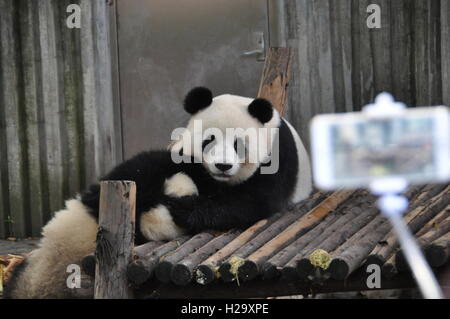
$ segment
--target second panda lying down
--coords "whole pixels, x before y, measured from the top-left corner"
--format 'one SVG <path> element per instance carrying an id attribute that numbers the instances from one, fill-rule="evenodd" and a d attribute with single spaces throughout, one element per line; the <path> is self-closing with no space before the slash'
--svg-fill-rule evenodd
<path id="1" fill-rule="evenodd" d="M 142 153 L 119 165 L 101 180 L 131 180 L 136 182 L 137 189 L 136 208 L 136 245 L 152 240 L 170 240 L 186 233 L 195 233 L 206 229 L 227 230 L 233 228 L 244 228 L 280 210 L 289 203 L 295 203 L 307 197 L 311 190 L 310 164 L 306 151 L 298 135 L 291 125 L 279 115 L 269 102 L 263 99 L 254 99 L 230 95 L 221 95 L 214 98 L 207 88 L 195 88 L 186 95 L 184 109 L 192 115 L 185 132 L 169 151 L 151 151 Z M 17 269 L 5 292 L 5 297 L 20 298 L 71 298 L 71 293 L 65 284 L 68 275 L 66 271 L 68 264 L 79 264 L 82 258 L 95 250 L 99 201 L 99 184 L 94 184 L 77 199 L 67 200 L 65 209 L 56 213 L 43 230 L 40 245 Z M 243 131 L 249 129 L 258 129 L 256 139 L 251 141 Z M 226 133 L 227 129 L 238 129 L 232 134 Z M 179 162 L 174 155 L 189 160 Z"/>

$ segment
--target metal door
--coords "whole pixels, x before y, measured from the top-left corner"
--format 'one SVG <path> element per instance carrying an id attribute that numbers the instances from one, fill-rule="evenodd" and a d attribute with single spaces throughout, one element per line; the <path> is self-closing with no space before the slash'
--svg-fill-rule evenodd
<path id="1" fill-rule="evenodd" d="M 254 52 L 246 56 L 245 52 L 259 50 L 268 40 L 268 18 L 266 1 L 258 0 L 241 0 L 237 1 L 219 0 L 118 0 L 116 6 L 117 38 L 124 158 L 128 158 L 142 150 L 167 147 L 172 129 L 185 125 L 188 117 L 182 108 L 182 101 L 186 91 L 195 86 L 208 86 L 214 94 L 229 93 L 247 96 L 256 96 L 263 65 L 263 55 Z"/>

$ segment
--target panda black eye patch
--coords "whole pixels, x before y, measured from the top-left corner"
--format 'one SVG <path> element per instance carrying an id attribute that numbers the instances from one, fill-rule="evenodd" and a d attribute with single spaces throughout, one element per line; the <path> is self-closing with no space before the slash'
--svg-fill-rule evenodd
<path id="1" fill-rule="evenodd" d="M 211 136 L 205 139 L 202 143 L 202 150 L 205 151 L 205 148 L 211 143 L 215 140 L 215 136 L 213 135 L 211 135 Z"/>
<path id="2" fill-rule="evenodd" d="M 246 150 L 244 142 L 240 138 L 236 138 L 234 144 L 234 148 L 236 152 L 237 153 L 239 158 L 244 158 L 246 153 Z"/>

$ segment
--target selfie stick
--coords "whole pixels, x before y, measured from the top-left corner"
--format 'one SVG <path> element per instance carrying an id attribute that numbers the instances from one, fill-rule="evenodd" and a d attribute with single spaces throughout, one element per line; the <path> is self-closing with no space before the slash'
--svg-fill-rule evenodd
<path id="1" fill-rule="evenodd" d="M 405 224 L 402 217 L 408 206 L 408 200 L 406 197 L 399 195 L 405 191 L 408 185 L 405 179 L 398 178 L 385 178 L 372 182 L 370 188 L 371 192 L 380 197 L 377 203 L 380 210 L 389 220 L 398 239 L 404 255 L 411 269 L 415 279 L 424 298 L 429 299 L 442 299 L 442 293 L 438 283 L 432 271 L 409 229 Z M 367 112 L 372 116 L 385 115 L 400 112 L 405 108 L 404 104 L 396 102 L 389 93 L 383 93 L 377 96 L 374 104 L 367 105 L 362 111 Z"/>

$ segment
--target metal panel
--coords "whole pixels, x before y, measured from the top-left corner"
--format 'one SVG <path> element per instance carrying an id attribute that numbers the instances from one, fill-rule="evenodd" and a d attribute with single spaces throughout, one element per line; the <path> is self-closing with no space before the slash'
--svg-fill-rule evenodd
<path id="1" fill-rule="evenodd" d="M 256 0 L 237 1 L 217 0 L 185 0 L 175 1 L 157 0 L 121 1 L 117 2 L 118 18 L 118 36 L 122 114 L 125 158 L 128 158 L 137 152 L 151 148 L 166 147 L 173 129 L 184 125 L 188 117 L 182 109 L 182 100 L 187 91 L 194 86 L 202 85 L 211 88 L 214 94 L 231 93 L 247 96 L 256 96 L 262 71 L 263 63 L 257 61 L 255 56 L 243 56 L 243 52 L 255 49 L 255 33 L 264 31 L 267 43 L 267 12 L 266 1 Z"/>

